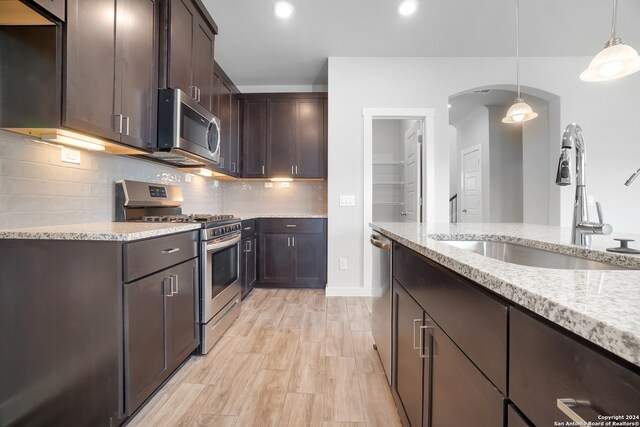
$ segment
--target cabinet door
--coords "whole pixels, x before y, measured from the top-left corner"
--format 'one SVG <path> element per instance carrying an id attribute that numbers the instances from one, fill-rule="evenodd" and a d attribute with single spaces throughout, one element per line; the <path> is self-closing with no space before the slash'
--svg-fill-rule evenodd
<path id="1" fill-rule="evenodd" d="M 168 87 L 181 90 L 191 96 L 195 95 L 192 89 L 192 74 L 194 43 L 194 30 L 197 18 L 191 4 L 190 0 L 172 0 L 170 8 L 170 34 L 168 58 Z"/>
<path id="2" fill-rule="evenodd" d="M 93 1 L 69 0 L 66 28 L 66 52 L 65 89 L 63 122 L 64 126 L 108 139 L 119 140 L 121 135 L 115 132 L 114 119 L 115 65 L 115 0 L 97 0 Z"/>
<path id="3" fill-rule="evenodd" d="M 259 266 L 259 281 L 262 283 L 291 283 L 293 278 L 294 260 L 291 244 L 291 236 L 287 234 L 260 234 L 260 241 Z"/>
<path id="4" fill-rule="evenodd" d="M 200 104 L 210 111 L 212 110 L 212 102 L 214 94 L 213 76 L 214 72 L 214 35 L 204 20 L 198 17 L 196 26 L 194 32 L 194 55 L 193 84 L 198 90 L 197 99 Z"/>
<path id="5" fill-rule="evenodd" d="M 423 402 L 429 400 L 429 396 L 423 396 L 424 391 L 429 391 L 428 387 L 423 389 L 423 378 L 429 385 L 429 368 L 420 354 L 421 331 L 419 327 L 424 323 L 424 311 L 396 281 L 393 289 L 394 323 L 396 340 L 394 349 L 396 365 L 396 373 L 393 388 L 401 403 L 410 427 L 423 427 Z"/>
<path id="6" fill-rule="evenodd" d="M 269 177 L 290 177 L 294 175 L 294 163 L 292 157 L 292 151 L 295 135 L 294 111 L 295 101 L 290 99 L 267 99 L 267 172 Z"/>
<path id="7" fill-rule="evenodd" d="M 251 246 L 252 237 L 248 237 L 241 240 L 241 246 L 242 254 L 240 260 L 240 278 L 241 290 L 243 297 L 248 291 L 248 273 L 249 255 L 250 257 L 249 248 L 250 244 Z"/>
<path id="8" fill-rule="evenodd" d="M 243 165 L 242 166 L 242 177 L 252 178 L 266 177 L 266 160 L 267 156 L 266 141 L 266 99 L 261 98 L 259 99 L 244 99 L 241 106 L 242 110 L 242 129 L 241 138 Z"/>
<path id="9" fill-rule="evenodd" d="M 65 20 L 65 0 L 30 0 L 34 3 L 40 6 L 57 18 L 63 21 Z"/>
<path id="10" fill-rule="evenodd" d="M 438 326 L 432 324 L 429 331 L 432 335 L 432 352 L 431 356 L 432 364 L 432 406 L 431 417 L 433 426 L 444 427 L 456 427 L 464 425 L 500 426 L 504 425 L 504 398 L 499 391 L 478 369 Z"/>
<path id="11" fill-rule="evenodd" d="M 324 234 L 296 234 L 291 237 L 295 255 L 294 281 L 297 285 L 305 287 L 313 287 L 324 286 L 326 282 L 326 255 Z"/>
<path id="12" fill-rule="evenodd" d="M 230 172 L 237 176 L 240 171 L 239 157 L 240 143 L 239 138 L 240 104 L 238 99 L 233 92 L 230 99 L 230 126 L 229 149 L 228 157 L 229 159 Z"/>
<path id="13" fill-rule="evenodd" d="M 301 178 L 322 178 L 326 176 L 325 169 L 325 151 L 324 136 L 323 99 L 302 99 L 295 101 L 295 133 L 294 156 L 295 176 Z"/>
<path id="14" fill-rule="evenodd" d="M 118 82 L 115 113 L 124 115 L 122 142 L 133 146 L 150 149 L 155 145 L 157 124 L 156 119 L 156 108 L 149 108 L 157 103 L 157 26 L 158 0 L 118 0 L 118 16 L 116 24 L 116 29 L 118 50 L 116 63 L 117 71 L 121 76 Z M 133 21 L 137 25 L 130 25 Z"/>
<path id="15" fill-rule="evenodd" d="M 167 332 L 165 294 L 170 294 L 169 278 L 163 271 L 145 278 L 124 286 L 124 306 L 125 318 L 124 322 L 125 340 L 125 388 L 127 392 L 125 398 L 126 413 L 131 414 L 164 380 L 168 367 L 165 350 L 166 332 Z"/>
<path id="16" fill-rule="evenodd" d="M 229 157 L 230 153 L 231 121 L 231 90 L 226 81 L 221 78 L 218 88 L 218 109 L 217 116 L 219 119 L 221 124 L 220 135 L 221 140 L 220 147 L 220 168 L 227 172 L 231 171 L 230 161 Z"/>
<path id="17" fill-rule="evenodd" d="M 170 269 L 166 273 L 173 282 L 173 291 L 171 296 L 167 296 L 168 312 L 168 341 L 169 367 L 171 371 L 180 365 L 194 350 L 198 344 L 196 308 L 197 283 L 197 260 L 191 260 Z"/>

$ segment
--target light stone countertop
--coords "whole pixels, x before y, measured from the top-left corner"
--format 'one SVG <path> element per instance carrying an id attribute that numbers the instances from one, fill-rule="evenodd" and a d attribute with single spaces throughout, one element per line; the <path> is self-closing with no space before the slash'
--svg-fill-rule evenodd
<path id="1" fill-rule="evenodd" d="M 312 214 L 308 213 L 296 214 L 275 214 L 253 213 L 245 213 L 243 214 L 235 214 L 239 219 L 244 220 L 262 218 L 297 218 L 306 219 L 323 218 L 327 218 L 327 214 Z"/>
<path id="2" fill-rule="evenodd" d="M 640 236 L 628 234 L 616 234 L 609 236 L 593 236 L 591 248 L 585 248 L 569 244 L 571 230 L 557 227 L 526 224 L 445 224 L 429 226 L 412 223 L 372 223 L 371 227 L 395 241 L 456 272 L 511 301 L 530 310 L 564 328 L 621 357 L 640 367 L 640 271 L 628 270 L 565 270 L 531 267 L 503 262 L 455 247 L 439 240 L 490 240 L 511 242 L 640 269 L 640 255 L 625 255 L 606 252 L 607 247 L 618 246 L 613 237 L 637 238 L 640 242 Z"/>
<path id="3" fill-rule="evenodd" d="M 202 224 L 196 223 L 148 223 L 126 222 L 106 222 L 98 223 L 79 224 L 9 229 L 0 230 L 0 239 L 50 240 L 110 241 L 132 241 L 200 229 Z"/>

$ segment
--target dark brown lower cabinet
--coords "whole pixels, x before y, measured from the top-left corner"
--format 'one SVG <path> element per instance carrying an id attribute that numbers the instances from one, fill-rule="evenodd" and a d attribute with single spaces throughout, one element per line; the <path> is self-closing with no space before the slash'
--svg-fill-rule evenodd
<path id="1" fill-rule="evenodd" d="M 510 365 L 509 394 L 514 403 L 532 423 L 538 426 L 554 425 L 554 422 L 568 422 L 572 420 L 558 407 L 563 405 L 586 422 L 594 422 L 603 421 L 598 417 L 605 415 L 640 416 L 640 369 L 636 367 L 626 367 L 564 332 L 518 309 L 512 309 L 510 317 Z"/>
<path id="2" fill-rule="evenodd" d="M 198 345 L 196 322 L 196 278 L 197 260 L 190 260 L 124 286 L 125 338 L 125 412 L 130 415 L 143 403 L 168 376 Z"/>
<path id="3" fill-rule="evenodd" d="M 403 288 L 396 281 L 393 286 L 393 316 L 394 334 L 396 338 L 394 360 L 397 361 L 395 368 L 395 378 L 392 386 L 394 397 L 401 414 L 405 416 L 405 421 L 410 427 L 429 426 L 430 390 L 430 360 L 426 357 L 424 341 L 425 335 L 419 327 L 424 325 L 425 317 L 424 311 Z"/>
<path id="4" fill-rule="evenodd" d="M 433 339 L 431 351 L 432 369 L 431 379 L 432 383 L 432 408 L 431 412 L 432 426 L 445 427 L 453 427 L 479 425 L 501 427 L 504 421 L 504 414 L 505 399 L 500 392 L 437 325 L 432 324 L 428 330 Z"/>
<path id="5" fill-rule="evenodd" d="M 326 219 L 281 219 L 263 218 L 258 221 L 258 285 L 265 286 L 322 288 L 326 285 Z"/>
<path id="6" fill-rule="evenodd" d="M 257 279 L 257 239 L 255 235 L 253 235 L 242 239 L 241 245 L 242 251 L 241 264 L 240 268 L 241 274 L 241 285 L 242 295 L 243 299 L 252 289 Z"/>
<path id="7" fill-rule="evenodd" d="M 507 427 L 532 427 L 530 423 L 520 414 L 513 404 L 509 404 L 507 408 Z"/>

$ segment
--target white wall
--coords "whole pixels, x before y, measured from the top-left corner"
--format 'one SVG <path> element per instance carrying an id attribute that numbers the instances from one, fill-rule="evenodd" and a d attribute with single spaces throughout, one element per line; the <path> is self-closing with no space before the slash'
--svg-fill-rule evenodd
<path id="1" fill-rule="evenodd" d="M 449 162 L 447 102 L 450 95 L 478 87 L 514 83 L 514 58 L 333 58 L 329 59 L 329 156 L 328 199 L 329 231 L 328 254 L 328 287 L 362 287 L 362 248 L 365 226 L 362 222 L 363 130 L 362 108 L 436 108 L 434 160 L 434 182 L 430 183 L 434 194 L 426 196 L 435 200 L 435 222 L 448 221 Z M 624 180 L 640 165 L 640 123 L 637 119 L 637 104 L 640 97 L 640 75 L 634 75 L 606 84 L 584 83 L 577 77 L 592 59 L 584 57 L 521 58 L 521 81 L 524 85 L 545 90 L 559 96 L 558 108 L 561 126 L 575 121 L 583 127 L 588 151 L 588 191 L 601 201 L 608 220 L 617 231 L 640 232 L 640 225 L 629 212 L 640 212 L 640 186 L 623 187 Z M 561 222 L 565 227 L 570 225 L 573 188 L 563 188 L 561 192 Z M 358 207 L 354 208 L 338 207 L 340 194 L 355 194 Z M 338 270 L 339 257 L 348 257 L 350 270 Z M 559 146 L 559 140 L 546 142 Z M 548 167 L 555 168 L 550 157 Z"/>
<path id="2" fill-rule="evenodd" d="M 457 171 L 457 180 L 458 184 L 457 191 L 460 196 L 458 207 L 458 214 L 459 222 L 462 222 L 461 208 L 462 210 L 462 184 L 461 180 L 462 152 L 474 146 L 481 145 L 481 160 L 482 174 L 481 178 L 482 204 L 482 217 L 484 222 L 489 222 L 491 203 L 491 191 L 492 187 L 491 182 L 491 153 L 489 127 L 489 119 L 488 110 L 484 105 L 473 110 L 455 123 L 457 134 L 457 145 L 456 160 L 453 161 L 461 167 Z"/>
<path id="3" fill-rule="evenodd" d="M 488 116 L 490 159 L 490 190 L 489 215 L 485 218 L 485 222 L 519 223 L 523 222 L 523 169 L 522 126 L 504 125 L 501 120 L 510 106 L 488 106 Z M 529 163 L 538 163 L 533 159 L 527 159 Z"/>

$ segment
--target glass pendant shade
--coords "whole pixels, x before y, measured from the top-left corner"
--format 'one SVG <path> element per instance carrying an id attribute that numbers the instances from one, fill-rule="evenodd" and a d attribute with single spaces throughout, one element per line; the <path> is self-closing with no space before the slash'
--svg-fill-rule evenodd
<path id="1" fill-rule="evenodd" d="M 605 48 L 597 54 L 591 62 L 587 70 L 580 74 L 580 79 L 589 82 L 598 82 L 616 79 L 640 71 L 640 58 L 637 51 L 630 46 L 622 43 L 620 39 L 613 39 L 605 45 Z"/>
<path id="2" fill-rule="evenodd" d="M 519 97 L 509 109 L 506 115 L 502 120 L 503 123 L 520 123 L 534 119 L 538 117 L 537 113 L 533 112 L 532 108 Z"/>

